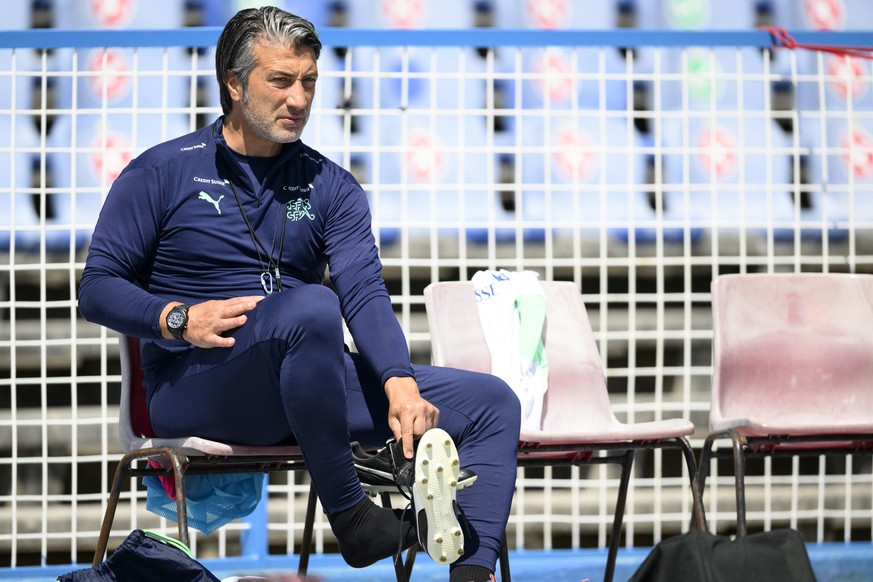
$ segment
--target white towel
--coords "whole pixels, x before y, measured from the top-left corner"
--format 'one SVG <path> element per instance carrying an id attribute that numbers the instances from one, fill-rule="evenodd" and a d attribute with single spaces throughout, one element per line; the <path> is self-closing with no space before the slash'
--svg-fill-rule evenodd
<path id="1" fill-rule="evenodd" d="M 513 272 L 504 270 L 494 271 L 478 271 L 472 278 L 480 322 L 491 356 L 491 372 L 505 381 L 513 390 L 520 400 L 522 412 L 522 429 L 537 430 L 542 428 L 543 401 L 548 385 L 548 366 L 543 339 L 543 326 L 545 322 L 546 300 L 536 272 L 531 271 Z"/>

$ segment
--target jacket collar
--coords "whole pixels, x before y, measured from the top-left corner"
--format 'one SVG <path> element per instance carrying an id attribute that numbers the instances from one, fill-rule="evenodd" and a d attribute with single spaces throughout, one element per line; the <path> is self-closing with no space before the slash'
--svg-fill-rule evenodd
<path id="1" fill-rule="evenodd" d="M 220 116 L 212 125 L 212 136 L 217 150 L 217 155 L 221 155 L 228 166 L 238 175 L 244 175 L 223 135 L 222 131 L 224 116 Z M 282 166 L 293 156 L 300 152 L 303 146 L 302 141 L 297 139 L 297 141 L 285 144 L 276 162 L 276 166 Z"/>

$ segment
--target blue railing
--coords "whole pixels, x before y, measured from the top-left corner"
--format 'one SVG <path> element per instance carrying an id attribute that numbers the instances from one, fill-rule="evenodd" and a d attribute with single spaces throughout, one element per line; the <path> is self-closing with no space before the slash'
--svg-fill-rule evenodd
<path id="1" fill-rule="evenodd" d="M 324 28 L 319 31 L 320 38 L 326 46 L 411 46 L 428 47 L 471 46 L 495 46 L 536 47 L 540 46 L 669 47 L 784 47 L 776 36 L 765 30 L 725 31 L 672 31 L 631 29 L 599 30 L 460 29 L 446 30 L 392 30 Z M 46 49 L 96 47 L 150 47 L 173 46 L 197 47 L 214 45 L 221 31 L 219 27 L 198 27 L 167 30 L 63 30 L 59 29 L 0 31 L 0 48 L 41 48 Z M 873 30 L 845 32 L 810 31 L 789 31 L 797 43 L 836 47 L 865 46 L 873 48 Z"/>

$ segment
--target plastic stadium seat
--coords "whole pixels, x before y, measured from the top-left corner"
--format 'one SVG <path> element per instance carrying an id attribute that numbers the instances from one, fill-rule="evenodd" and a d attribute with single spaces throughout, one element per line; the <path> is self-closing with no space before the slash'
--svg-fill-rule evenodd
<path id="1" fill-rule="evenodd" d="M 671 0 L 655 0 L 654 4 L 658 4 L 655 27 L 662 28 L 688 30 L 747 30 L 769 25 L 789 27 L 792 20 L 795 0 L 738 0 L 731 2 L 720 0 L 700 0 L 691 2 Z M 648 0 L 635 0 L 640 5 Z"/>
<path id="2" fill-rule="evenodd" d="M 871 84 L 871 64 L 868 60 L 802 50 L 797 56 L 798 72 L 802 76 L 798 81 L 796 105 L 798 110 L 820 110 L 825 108 L 829 111 L 873 110 L 873 88 Z M 795 29 L 826 30 L 842 31 L 847 30 L 869 30 L 873 25 L 873 4 L 865 0 L 804 0 L 794 3 L 791 27 Z M 818 85 L 824 84 L 823 90 Z"/>
<path id="3" fill-rule="evenodd" d="M 357 0 L 332 1 L 328 0 L 313 2 L 309 0 L 273 0 L 261 2 L 252 2 L 247 0 L 192 0 L 197 4 L 202 15 L 202 26 L 208 26 L 223 27 L 232 16 L 242 9 L 270 5 L 277 6 L 292 13 L 303 17 L 310 21 L 319 29 L 330 24 L 331 4 L 337 4 L 350 3 Z M 188 4 L 191 0 L 182 0 Z"/>
<path id="4" fill-rule="evenodd" d="M 790 26 L 798 29 L 821 30 L 869 30 L 873 22 L 873 4 L 866 0 L 798 0 L 792 3 L 793 18 Z"/>
<path id="5" fill-rule="evenodd" d="M 713 344 L 713 370 L 710 415 L 710 433 L 703 446 L 700 465 L 700 485 L 703 490 L 711 457 L 733 455 L 737 510 L 737 536 L 746 534 L 745 495 L 745 457 L 808 454 L 852 454 L 873 449 L 873 294 L 873 275 L 804 273 L 728 275 L 719 276 L 712 282 Z M 733 447 L 714 451 L 716 441 L 730 438 Z"/>
<path id="6" fill-rule="evenodd" d="M 550 30 L 555 29 L 609 29 L 615 27 L 618 19 L 619 0 L 605 0 L 581 3 L 573 0 L 494 0 L 495 26 L 502 28 L 525 28 Z"/>
<path id="7" fill-rule="evenodd" d="M 640 55 L 642 51 L 635 51 L 630 69 L 623 52 L 613 47 L 548 47 L 544 48 L 502 49 L 497 52 L 497 69 L 504 74 L 522 75 L 520 107 L 525 108 L 547 106 L 554 109 L 588 108 L 595 109 L 603 108 L 624 110 L 628 105 L 628 85 L 633 83 L 633 77 L 625 76 L 629 69 L 634 74 L 644 73 L 650 70 Z M 606 0 L 581 4 L 570 0 L 496 0 L 482 3 L 490 6 L 493 26 L 500 28 L 526 28 L 542 30 L 570 30 L 613 29 L 621 23 L 620 8 L 628 3 L 620 0 Z M 505 107 L 512 108 L 517 105 L 515 81 L 501 79 L 496 82 Z"/>
<path id="8" fill-rule="evenodd" d="M 463 109 L 486 110 L 488 105 L 487 64 L 472 47 L 464 49 L 411 47 L 406 49 L 386 47 L 357 47 L 351 50 L 350 61 L 351 73 L 346 79 L 346 64 L 329 55 L 319 67 L 337 72 L 342 75 L 324 75 L 319 81 L 324 92 L 321 101 L 326 108 L 333 104 L 340 105 L 348 113 L 354 146 L 371 147 L 379 138 L 372 133 L 378 124 L 376 117 L 383 119 L 385 112 L 420 111 L 424 114 L 435 109 L 447 113 Z"/>
<path id="9" fill-rule="evenodd" d="M 873 224 L 873 121 L 857 119 L 827 119 L 825 133 L 822 133 L 821 118 L 801 118 L 800 133 L 804 180 L 803 187 L 809 208 L 804 211 L 807 218 L 807 236 L 822 237 L 822 230 L 827 230 L 829 237 L 843 238 L 848 235 L 848 226 L 850 222 L 856 225 L 856 232 L 864 231 L 868 235 Z M 863 229 L 857 228 L 862 222 L 866 225 Z"/>
<path id="10" fill-rule="evenodd" d="M 53 153 L 40 147 L 41 138 L 32 116 L 24 114 L 12 115 L 0 115 L 0 174 L 2 181 L 0 188 L 0 249 L 9 250 L 13 241 L 18 252 L 38 252 L 43 246 L 47 252 L 65 251 L 70 248 L 71 235 L 70 226 L 73 209 L 69 193 L 59 193 L 54 187 L 52 167 Z M 75 248 L 80 248 L 86 239 L 86 233 L 80 232 L 73 236 Z M 84 206 L 86 201 L 83 197 L 78 200 Z M 52 140 L 53 133 L 47 136 L 48 143 Z"/>
<path id="11" fill-rule="evenodd" d="M 23 30 L 31 28 L 33 20 L 34 3 L 29 0 L 20 0 L 16 2 L 8 3 L 4 7 L 3 29 L 7 30 Z"/>
<path id="12" fill-rule="evenodd" d="M 161 29 L 176 28 L 185 25 L 185 8 L 186 0 L 161 0 L 93 1 L 83 2 L 79 0 L 53 0 L 54 8 L 54 27 L 64 29 L 70 28 L 79 29 L 83 28 L 106 29 Z"/>
<path id="13" fill-rule="evenodd" d="M 628 86 L 635 78 L 626 75 L 630 70 L 632 75 L 650 72 L 649 51 L 635 50 L 629 64 L 625 53 L 614 47 L 549 47 L 544 49 L 526 49 L 520 50 L 522 82 L 522 108 L 547 106 L 554 109 L 626 109 L 628 105 Z M 568 0 L 503 0 L 494 2 L 495 25 L 502 28 L 527 28 L 543 30 L 607 30 L 616 28 L 620 22 L 620 8 L 629 3 L 618 0 L 581 3 Z M 505 72 L 518 70 L 516 51 L 505 49 L 498 53 L 500 70 Z M 515 107 L 515 87 L 510 83 L 506 90 L 508 108 Z"/>
<path id="14" fill-rule="evenodd" d="M 873 119 L 859 119 L 847 120 L 828 120 L 827 125 L 828 145 L 829 151 L 828 156 L 830 173 L 830 178 L 833 182 L 847 184 L 851 183 L 867 185 L 866 192 L 870 192 L 870 185 L 873 181 Z"/>
<path id="15" fill-rule="evenodd" d="M 359 28 L 398 29 L 451 29 L 466 28 L 473 25 L 474 15 L 474 6 L 471 0 L 442 0 L 438 3 L 415 0 L 347 0 L 348 14 L 348 26 Z"/>
<path id="16" fill-rule="evenodd" d="M 44 66 L 47 71 L 49 88 L 57 83 L 56 72 L 69 70 L 69 63 L 59 55 L 62 51 L 55 50 L 46 52 L 32 49 L 0 49 L 0 110 L 10 110 L 14 107 L 18 111 L 41 108 L 41 72 Z M 2 26 L 4 30 L 20 30 L 29 29 L 34 22 L 31 0 L 19 0 L 15 2 L 8 2 L 3 5 L 4 15 Z M 52 102 L 49 98 L 48 107 L 52 108 Z"/>
<path id="17" fill-rule="evenodd" d="M 117 507 L 123 487 L 128 484 L 131 476 L 170 474 L 175 477 L 178 535 L 181 542 L 190 547 L 185 492 L 185 474 L 221 473 L 242 470 L 252 472 L 263 472 L 306 469 L 300 449 L 294 446 L 251 447 L 218 442 L 193 436 L 174 438 L 157 438 L 152 430 L 147 412 L 146 395 L 140 363 L 140 340 L 122 335 L 119 339 L 122 369 L 121 396 L 119 408 L 119 435 L 124 455 L 118 465 L 113 481 L 92 565 L 96 567 L 103 560 Z M 316 499 L 314 487 L 310 485 L 310 489 L 299 566 L 299 575 L 306 575 L 315 513 Z M 136 468 L 137 461 L 145 461 L 149 459 L 162 460 L 166 470 L 148 467 Z"/>
<path id="18" fill-rule="evenodd" d="M 331 26 L 331 4 L 342 4 L 328 0 L 324 0 L 317 2 L 313 2 L 310 0 L 280 0 L 280 1 L 272 3 L 287 11 L 305 18 L 314 24 L 317 31 L 326 26 Z M 266 5 L 265 4 L 256 4 L 256 6 Z"/>
<path id="19" fill-rule="evenodd" d="M 689 420 L 675 419 L 627 424 L 618 421 L 612 411 L 601 361 L 581 293 L 576 285 L 570 282 L 541 282 L 547 302 L 544 344 L 549 362 L 549 384 L 545 396 L 542 431 L 521 431 L 518 458 L 518 466 L 569 466 L 608 462 L 622 464 L 622 471 L 604 578 L 607 582 L 612 580 L 623 520 L 625 501 L 635 452 L 664 448 L 681 449 L 688 470 L 693 502 L 700 527 L 703 521 L 703 510 L 698 493 L 694 456 L 686 437 L 694 433 L 694 426 Z M 479 321 L 473 284 L 469 282 L 439 282 L 426 287 L 424 293 L 431 339 L 434 364 L 490 374 L 491 358 Z M 508 570 L 508 564 L 504 554 L 500 564 Z M 615 453 L 605 457 L 597 455 L 602 451 Z"/>
<path id="20" fill-rule="evenodd" d="M 106 194 L 115 179 L 133 157 L 159 142 L 188 133 L 187 119 L 177 114 L 166 117 L 143 114 L 135 118 L 129 115 L 113 114 L 106 117 L 105 122 L 101 115 L 64 116 L 59 118 L 48 142 L 47 164 L 51 175 L 53 198 L 57 212 L 52 222 L 55 229 L 46 244 L 54 250 L 67 250 L 71 236 L 78 250 L 87 244 Z"/>
<path id="21" fill-rule="evenodd" d="M 789 61 L 785 53 L 778 53 L 779 58 L 767 62 L 761 50 L 753 48 L 710 48 L 690 47 L 684 50 L 666 49 L 661 52 L 660 70 L 671 77 L 658 80 L 662 110 L 711 110 L 719 112 L 759 112 L 765 110 L 774 84 L 789 78 L 787 74 Z"/>
<path id="22" fill-rule="evenodd" d="M 554 109 L 587 108 L 626 109 L 628 102 L 628 84 L 633 82 L 631 78 L 615 78 L 628 72 L 628 63 L 624 54 L 615 47 L 549 47 L 544 49 L 524 49 L 520 52 L 522 69 L 522 107 L 543 107 L 545 103 Z M 568 0 L 499 0 L 492 3 L 496 27 L 505 28 L 527 28 L 543 30 L 569 30 L 614 29 L 620 23 L 620 7 L 633 4 L 619 0 L 607 0 L 582 4 Z M 517 70 L 515 51 L 503 50 L 499 54 L 501 71 Z M 636 74 L 650 71 L 649 66 L 636 50 L 631 70 Z M 509 97 L 508 106 L 513 108 L 515 91 L 511 86 L 507 91 Z M 601 86 L 605 94 L 601 98 Z"/>
<path id="23" fill-rule="evenodd" d="M 191 85 L 192 63 L 188 50 L 181 47 L 151 48 L 109 48 L 77 49 L 74 54 L 68 49 L 60 51 L 62 56 L 74 60 L 78 76 L 74 86 L 72 78 L 66 77 L 61 78 L 61 108 L 72 108 L 72 92 L 75 85 L 77 109 L 125 108 L 150 109 L 172 108 L 178 109 L 196 104 L 196 90 Z M 211 67 L 212 63 L 200 61 L 197 65 L 198 70 Z"/>
<path id="24" fill-rule="evenodd" d="M 23 115 L 16 116 L 14 133 L 11 115 L 0 115 L 0 252 L 5 253 L 9 252 L 13 243 L 17 252 L 39 250 L 40 234 L 39 220 L 36 211 L 40 203 L 33 180 L 34 163 L 40 160 L 34 148 L 38 145 L 38 138 L 33 131 L 30 118 Z"/>
<path id="25" fill-rule="evenodd" d="M 112 526 L 122 490 L 133 476 L 170 475 L 174 477 L 177 506 L 177 523 L 179 539 L 190 548 L 184 476 L 195 474 L 218 474 L 238 472 L 266 473 L 282 471 L 306 471 L 306 466 L 300 448 L 287 445 L 265 446 L 246 446 L 209 440 L 192 435 L 174 438 L 160 438 L 154 434 L 148 415 L 141 363 L 139 338 L 119 336 L 122 375 L 119 411 L 119 433 L 121 448 L 125 452 L 116 469 L 92 564 L 95 568 L 104 559 Z M 305 577 L 308 569 L 317 500 L 315 488 L 311 483 L 308 498 L 297 575 Z M 405 566 L 400 555 L 396 556 L 394 564 L 397 582 L 407 582 L 411 574 L 416 546 L 408 554 L 411 558 Z M 143 464 L 151 458 L 163 469 Z M 390 506 L 390 500 L 386 494 L 381 499 Z"/>
<path id="26" fill-rule="evenodd" d="M 772 233 L 775 238 L 792 237 L 795 220 L 792 201 L 792 172 L 791 143 L 788 136 L 776 125 L 761 117 L 747 116 L 741 120 L 734 116 L 712 113 L 686 119 L 662 118 L 659 137 L 663 156 L 663 185 L 665 193 L 665 205 L 683 208 L 683 213 L 688 213 L 694 227 L 709 230 L 714 237 L 717 233 L 735 235 L 743 231 L 760 240 Z"/>
<path id="27" fill-rule="evenodd" d="M 682 231 L 678 225 L 665 226 L 657 220 L 657 216 L 649 202 L 648 195 L 653 186 L 649 184 L 649 155 L 644 148 L 645 143 L 625 119 L 584 117 L 581 112 L 575 116 L 568 114 L 552 117 L 547 124 L 537 118 L 523 118 L 521 143 L 524 151 L 520 161 L 523 186 L 523 222 L 528 234 L 540 229 L 551 230 L 559 239 L 572 240 L 574 230 L 580 230 L 583 236 L 598 238 L 604 229 L 617 240 L 627 241 L 631 230 L 641 242 L 652 240 L 660 229 L 665 239 L 682 239 Z"/>
<path id="28" fill-rule="evenodd" d="M 202 0 L 203 25 L 208 26 L 223 27 L 227 22 L 241 7 L 236 0 Z"/>
<path id="29" fill-rule="evenodd" d="M 581 47 L 550 47 L 543 49 L 522 50 L 523 68 L 521 72 L 524 77 L 522 84 L 522 107 L 541 109 L 604 109 L 625 110 L 628 106 L 628 86 L 634 74 L 640 74 L 640 64 L 636 62 L 628 75 L 628 63 L 617 49 L 610 47 L 601 48 Z M 514 107 L 514 102 L 510 99 L 507 106 Z M 504 69 L 509 69 L 509 65 L 504 60 Z"/>
<path id="30" fill-rule="evenodd" d="M 353 50 L 352 64 L 353 70 L 351 95 L 353 107 L 379 110 L 448 109 L 469 108 L 483 110 L 488 106 L 486 90 L 489 77 L 486 61 L 477 55 L 474 48 L 442 48 L 414 47 L 402 48 L 382 47 L 378 48 L 360 47 Z M 333 68 L 344 67 L 343 63 L 326 63 Z"/>
<path id="31" fill-rule="evenodd" d="M 200 62 L 198 68 L 201 72 L 197 77 L 196 81 L 197 89 L 197 105 L 202 108 L 211 110 L 203 112 L 201 117 L 204 123 L 210 123 L 216 119 L 221 113 L 221 109 L 218 82 L 214 71 L 215 53 L 215 47 L 208 47 L 203 53 L 199 55 Z"/>
<path id="32" fill-rule="evenodd" d="M 105 106 L 148 108 L 172 107 L 176 108 L 190 106 L 192 101 L 190 82 L 185 74 L 192 68 L 188 51 L 182 47 L 150 48 L 128 48 L 109 47 L 59 51 L 65 60 L 73 60 L 79 75 L 76 85 L 77 108 L 100 108 Z M 89 29 L 171 29 L 186 25 L 186 0 L 142 0 L 91 2 L 80 2 L 76 0 L 56 0 L 54 11 L 56 28 Z M 70 108 L 72 104 L 72 79 L 61 78 L 61 107 Z"/>
<path id="33" fill-rule="evenodd" d="M 850 56 L 813 52 L 798 53 L 798 72 L 796 105 L 798 110 L 818 112 L 824 110 L 831 112 L 868 111 L 873 110 L 873 67 L 870 60 Z"/>
<path id="34" fill-rule="evenodd" d="M 684 50 L 666 49 L 660 51 L 660 70 L 668 75 L 684 75 L 680 80 L 661 80 L 661 109 L 702 109 L 735 110 L 741 107 L 746 110 L 764 110 L 766 95 L 773 91 L 772 85 L 786 78 L 790 68 L 790 51 L 765 51 L 755 48 L 713 48 L 691 47 Z M 656 28 L 691 30 L 750 30 L 765 26 L 788 26 L 792 19 L 792 0 L 739 0 L 735 3 L 721 0 L 701 0 L 694 2 L 658 0 Z M 771 77 L 765 79 L 765 70 Z"/>
<path id="35" fill-rule="evenodd" d="M 13 108 L 17 111 L 28 110 L 34 108 L 36 95 L 34 83 L 38 82 L 39 58 L 35 52 L 30 50 L 18 50 L 0 49 L 0 92 L 0 110 L 5 110 L 8 114 Z"/>
<path id="36" fill-rule="evenodd" d="M 373 155 L 369 169 L 374 220 L 383 246 L 398 241 L 402 231 L 407 231 L 411 240 L 428 245 L 433 235 L 452 241 L 463 235 L 471 242 L 487 243 L 489 236 L 496 236 L 499 243 L 512 238 L 513 234 L 508 224 L 513 216 L 499 206 L 498 196 L 493 185 L 497 178 L 497 155 L 487 147 L 484 118 L 479 116 L 460 116 L 446 112 L 433 115 L 383 116 L 375 120 L 376 126 L 367 133 L 378 143 L 379 153 Z"/>
<path id="37" fill-rule="evenodd" d="M 316 89 L 315 100 L 313 108 L 328 111 L 342 108 L 348 92 L 345 87 L 346 79 L 344 59 L 336 54 L 332 47 L 323 47 L 317 64 L 319 73 Z M 214 102 L 218 103 L 217 93 L 218 95 L 217 82 L 214 82 L 216 98 Z"/>
<path id="38" fill-rule="evenodd" d="M 750 75 L 762 76 L 764 52 L 760 49 L 706 49 L 699 47 L 683 51 L 668 49 L 660 51 L 662 57 L 661 70 L 670 74 L 684 73 L 689 76 L 688 91 L 688 108 L 709 108 L 711 96 L 720 110 L 738 108 L 738 77 L 742 79 L 743 103 L 746 109 L 762 109 L 766 92 L 770 91 L 770 80 L 749 79 Z M 717 0 L 680 1 L 674 0 L 633 0 L 640 13 L 640 27 L 680 30 L 751 30 L 766 26 L 789 27 L 793 19 L 793 0 L 739 0 L 732 2 Z M 663 108 L 681 109 L 684 84 L 674 81 L 662 81 Z M 770 72 L 784 74 L 790 69 L 789 51 L 768 51 Z M 718 78 L 725 75 L 735 77 L 730 79 Z M 682 60 L 684 51 L 688 60 Z"/>

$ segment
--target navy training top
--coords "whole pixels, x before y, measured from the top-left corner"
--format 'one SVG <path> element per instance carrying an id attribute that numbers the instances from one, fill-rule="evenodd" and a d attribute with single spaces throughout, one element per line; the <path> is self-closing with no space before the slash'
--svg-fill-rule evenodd
<path id="1" fill-rule="evenodd" d="M 283 287 L 323 283 L 327 268 L 339 298 L 342 312 L 357 348 L 383 383 L 392 376 L 413 376 L 408 350 L 381 275 L 382 268 L 371 230 L 371 219 L 365 192 L 351 174 L 300 141 L 286 144 L 258 190 L 221 135 L 223 117 L 210 126 L 150 148 L 130 162 L 111 187 L 97 222 L 80 284 L 79 308 L 84 318 L 124 334 L 143 338 L 143 368 L 148 368 L 180 350 L 195 348 L 186 342 L 162 339 L 158 318 L 169 301 L 193 304 L 208 300 L 263 294 L 260 274 L 265 270 L 266 256 L 255 245 L 228 180 L 232 179 L 250 223 L 275 262 L 281 243 L 282 251 L 280 270 Z M 284 220 L 284 242 L 278 241 Z"/>

